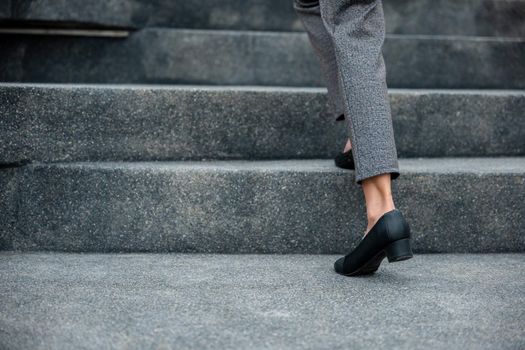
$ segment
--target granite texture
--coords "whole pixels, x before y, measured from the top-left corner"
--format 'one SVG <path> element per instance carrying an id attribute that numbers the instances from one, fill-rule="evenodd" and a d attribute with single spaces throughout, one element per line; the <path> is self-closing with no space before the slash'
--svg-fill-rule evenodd
<path id="1" fill-rule="evenodd" d="M 6 250 L 11 249 L 12 235 L 17 228 L 17 218 L 16 214 L 18 211 L 18 201 L 20 198 L 17 191 L 19 187 L 19 172 L 17 167 L 4 167 L 0 166 L 0 215 L 2 224 L 0 226 L 0 250 Z"/>
<path id="2" fill-rule="evenodd" d="M 389 265 L 385 260 L 374 276 L 350 278 L 336 274 L 331 267 L 337 255 L 245 255 L 183 254 L 73 254 L 0 252 L 0 334 L 0 348 L 5 349 L 212 349 L 349 349 L 399 349 L 523 349 L 525 345 L 525 258 L 523 254 L 487 254 L 483 255 L 443 254 L 416 255 L 410 260 Z"/>
<path id="3" fill-rule="evenodd" d="M 203 159 L 276 159 L 331 158 L 341 151 L 348 136 L 343 122 L 336 122 L 327 110 L 326 90 L 322 88 L 210 87 L 195 86 L 71 85 L 0 84 L 0 140 L 0 164 L 26 159 L 38 161 L 158 160 Z M 398 155 L 404 157 L 480 156 L 525 155 L 525 91 L 414 90 L 390 89 L 390 97 Z"/>
<path id="4" fill-rule="evenodd" d="M 387 32 L 398 34 L 454 35 L 481 36 L 525 37 L 525 1 L 521 0 L 413 0 L 383 0 Z"/>
<path id="5" fill-rule="evenodd" d="M 273 161 L 96 162 L 31 164 L 17 169 L 16 190 L 19 205 L 16 210 L 17 226 L 11 233 L 8 247 L 14 250 L 48 250 L 78 252 L 167 252 L 240 253 L 342 253 L 358 243 L 366 227 L 362 189 L 354 183 L 354 172 L 335 167 L 332 160 L 271 160 Z M 396 206 L 404 212 L 413 232 L 413 247 L 415 252 L 521 252 L 525 250 L 525 208 L 522 201 L 525 196 L 525 157 L 488 158 L 437 158 L 400 160 L 401 176 L 392 183 Z"/>
<path id="6" fill-rule="evenodd" d="M 12 17 L 11 9 L 12 7 L 12 3 L 11 5 L 12 0 L 2 0 L 4 1 L 0 2 L 0 21 L 5 20 L 3 19 L 8 19 Z"/>
<path id="7" fill-rule="evenodd" d="M 189 84 L 309 86 L 322 86 L 319 65 L 305 33 L 292 33 L 166 29 L 155 28 L 136 31 L 126 39 L 53 36 L 0 35 L 0 80 L 18 82 L 111 83 L 166 83 Z M 390 88 L 490 88 L 525 89 L 525 38 L 485 38 L 388 35 L 383 48 L 387 71 L 387 83 Z"/>
<path id="8" fill-rule="evenodd" d="M 9 1 L 3 0 L 0 6 L 0 19 L 9 19 L 21 21 L 41 21 L 58 25 L 65 23 L 76 27 L 91 26 L 113 26 L 130 28 L 159 27 L 170 27 L 204 29 L 297 31 L 303 29 L 292 8 L 292 0 L 191 0 L 110 0 L 106 1 L 84 0 L 18 0 L 11 5 Z M 455 35 L 492 36 L 508 36 L 521 37 L 525 36 L 525 1 L 521 0 L 389 0 L 383 2 L 388 33 L 403 34 Z"/>

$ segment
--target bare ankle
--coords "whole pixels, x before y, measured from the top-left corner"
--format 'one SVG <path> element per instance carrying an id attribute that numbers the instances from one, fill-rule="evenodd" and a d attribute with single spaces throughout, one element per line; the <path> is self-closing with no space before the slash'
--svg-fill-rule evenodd
<path id="1" fill-rule="evenodd" d="M 368 224 L 365 233 L 365 236 L 369 231 L 385 213 L 395 209 L 395 206 L 393 202 L 388 202 L 383 205 L 384 206 L 379 207 L 375 207 L 372 209 L 367 210 L 367 216 Z"/>
<path id="2" fill-rule="evenodd" d="M 350 139 L 348 139 L 343 151 L 344 152 L 346 152 L 350 150 L 352 146 L 351 143 Z"/>
<path id="3" fill-rule="evenodd" d="M 380 207 L 374 207 L 373 209 L 367 210 L 367 215 L 369 220 L 376 220 L 380 218 L 383 214 L 394 209 L 395 209 L 394 203 L 393 202 L 389 202 Z"/>

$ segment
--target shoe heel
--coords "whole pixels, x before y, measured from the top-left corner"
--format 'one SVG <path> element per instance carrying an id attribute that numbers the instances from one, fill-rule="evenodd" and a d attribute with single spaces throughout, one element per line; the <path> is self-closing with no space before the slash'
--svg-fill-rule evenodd
<path id="1" fill-rule="evenodd" d="M 409 238 L 397 240 L 388 245 L 386 249 L 386 254 L 389 262 L 395 262 L 409 259 L 413 257 Z"/>

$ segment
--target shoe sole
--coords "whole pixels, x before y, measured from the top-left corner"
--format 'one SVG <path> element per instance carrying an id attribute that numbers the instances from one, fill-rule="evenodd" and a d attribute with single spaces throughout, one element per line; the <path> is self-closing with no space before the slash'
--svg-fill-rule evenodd
<path id="1" fill-rule="evenodd" d="M 401 239 L 391 243 L 384 249 L 378 253 L 366 263 L 362 267 L 355 271 L 347 274 L 335 271 L 338 273 L 345 276 L 355 276 L 372 274 L 377 271 L 383 259 L 387 257 L 389 263 L 404 261 L 409 259 L 413 257 L 413 254 L 411 250 L 410 243 L 410 239 Z"/>

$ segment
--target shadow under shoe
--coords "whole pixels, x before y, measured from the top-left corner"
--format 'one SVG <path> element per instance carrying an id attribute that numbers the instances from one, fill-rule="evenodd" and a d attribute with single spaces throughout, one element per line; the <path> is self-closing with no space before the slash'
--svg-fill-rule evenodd
<path id="1" fill-rule="evenodd" d="M 387 257 L 389 262 L 394 262 L 406 260 L 413 257 L 410 240 L 411 238 L 410 228 L 400 210 L 396 208 L 382 215 L 367 234 L 363 238 L 356 248 L 346 255 L 337 260 L 334 264 L 334 268 L 337 273 L 348 276 L 354 276 L 368 274 L 375 272 L 378 268 L 384 258 Z"/>

